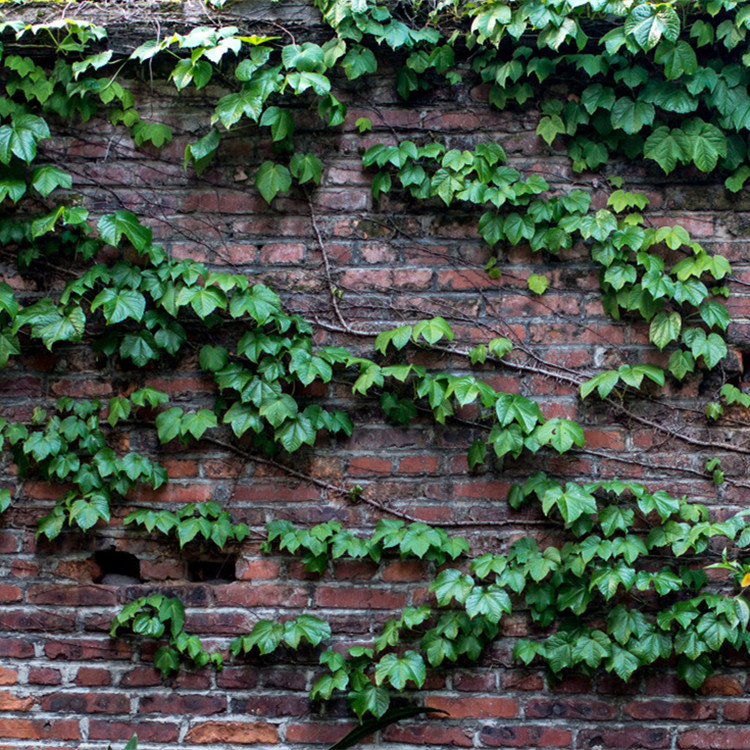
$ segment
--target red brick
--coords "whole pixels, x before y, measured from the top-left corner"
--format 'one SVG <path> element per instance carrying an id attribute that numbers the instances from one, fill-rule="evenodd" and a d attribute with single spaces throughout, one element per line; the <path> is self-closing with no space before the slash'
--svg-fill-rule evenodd
<path id="1" fill-rule="evenodd" d="M 78 638 L 76 641 L 56 640 L 45 645 L 45 653 L 49 659 L 55 659 L 88 661 L 94 659 L 119 660 L 130 659 L 132 655 L 132 646 L 122 641 L 97 641 Z"/>
<path id="2" fill-rule="evenodd" d="M 268 584 L 254 585 L 248 581 L 213 586 L 215 599 L 218 606 L 241 606 L 246 607 L 269 606 L 304 607 L 308 601 L 308 594 L 306 589 L 285 585 Z"/>
<path id="3" fill-rule="evenodd" d="M 429 746 L 474 747 L 473 738 L 473 730 L 445 726 L 439 718 L 432 724 L 429 720 L 417 725 L 405 725 L 400 723 L 386 729 L 383 733 L 383 739 L 387 742 L 395 742 Z"/>
<path id="4" fill-rule="evenodd" d="M 145 687 L 161 685 L 162 681 L 160 674 L 155 668 L 149 667 L 138 667 L 123 674 L 121 680 L 122 687 Z"/>
<path id="5" fill-rule="evenodd" d="M 492 747 L 568 747 L 572 740 L 572 732 L 566 729 L 540 726 L 519 726 L 515 725 L 497 726 L 485 726 L 481 732 L 480 737 L 483 744 Z"/>
<path id="6" fill-rule="evenodd" d="M 0 718 L 0 737 L 6 738 L 42 740 L 76 740 L 81 738 L 78 721 L 72 720 L 59 720 L 12 718 Z"/>
<path id="7" fill-rule="evenodd" d="M 60 685 L 62 682 L 62 676 L 59 670 L 49 667 L 30 667 L 28 674 L 28 681 L 30 684 L 47 685 Z"/>
<path id="8" fill-rule="evenodd" d="M 12 685 L 17 683 L 18 679 L 18 675 L 16 670 L 8 667 L 0 667 L 0 685 Z"/>
<path id="9" fill-rule="evenodd" d="M 319 606 L 336 608 L 355 609 L 395 609 L 402 608 L 406 603 L 406 592 L 395 592 L 389 589 L 376 589 L 359 586 L 351 588 L 327 586 L 321 585 L 315 589 L 315 601 Z"/>
<path id="10" fill-rule="evenodd" d="M 353 458 L 349 463 L 348 472 L 353 476 L 386 475 L 390 475 L 392 471 L 392 462 L 388 460 L 366 457 Z"/>
<path id="11" fill-rule="evenodd" d="M 16 610 L 0 612 L 0 628 L 13 631 L 41 631 L 49 633 L 60 632 L 68 632 L 73 630 L 75 626 L 75 617 L 71 614 L 64 614 L 36 609 L 27 608 L 23 610 Z"/>
<path id="12" fill-rule="evenodd" d="M 108 588 L 96 585 L 79 585 L 75 586 L 48 584 L 34 584 L 29 587 L 27 594 L 27 601 L 32 604 L 40 604 L 66 606 L 113 606 L 118 601 L 115 592 Z"/>
<path id="13" fill-rule="evenodd" d="M 188 716 L 197 715 L 209 715 L 226 712 L 227 708 L 227 698 L 222 695 L 189 695 L 171 692 L 164 694 L 143 696 L 139 701 L 139 713 L 148 713 L 171 714 Z"/>
<path id="14" fill-rule="evenodd" d="M 417 560 L 397 560 L 399 561 L 390 562 L 383 568 L 382 577 L 383 581 L 396 582 L 418 582 L 426 580 L 429 564 L 425 562 Z"/>
<path id="15" fill-rule="evenodd" d="M 130 702 L 127 696 L 121 693 L 106 693 L 98 691 L 82 693 L 67 692 L 47 694 L 41 698 L 40 703 L 43 710 L 52 712 L 77 713 L 127 713 L 130 709 Z"/>
<path id="16" fill-rule="evenodd" d="M 158 742 L 173 743 L 177 741 L 179 733 L 179 724 L 163 720 L 155 721 L 145 721 L 140 716 L 129 722 L 105 720 L 93 717 L 89 722 L 89 739 L 96 740 L 104 740 L 110 742 L 117 741 L 128 741 L 133 734 L 137 733 L 140 742 Z"/>
<path id="17" fill-rule="evenodd" d="M 701 693 L 705 695 L 720 695 L 724 696 L 741 695 L 744 691 L 743 685 L 738 678 L 727 675 L 714 674 L 707 677 L 700 689 Z"/>
<path id="18" fill-rule="evenodd" d="M 110 671 L 106 669 L 87 667 L 80 667 L 75 678 L 75 683 L 80 686 L 108 686 L 111 682 L 111 675 Z"/>
<path id="19" fill-rule="evenodd" d="M 6 584 L 0 584 L 0 602 L 4 603 L 8 603 L 20 601 L 22 597 L 21 589 L 17 586 Z"/>
<path id="20" fill-rule="evenodd" d="M 273 265 L 276 264 L 297 264 L 303 261 L 305 254 L 305 246 L 301 244 L 293 244 L 273 244 L 262 246 L 260 253 L 260 263 L 265 264 Z"/>
<path id="21" fill-rule="evenodd" d="M 35 699 L 30 696 L 21 696 L 7 690 L 0 690 L 0 711 L 17 712 L 26 712 L 32 709 L 35 704 Z"/>
<path id="22" fill-rule="evenodd" d="M 584 698 L 582 699 L 535 699 L 527 702 L 525 711 L 526 717 L 537 718 L 558 718 L 596 720 L 606 720 L 614 718 L 617 713 L 616 706 L 601 701 Z"/>
<path id="23" fill-rule="evenodd" d="M 736 727 L 725 728 L 720 727 L 696 729 L 682 732 L 678 739 L 678 747 L 682 750 L 746 750 L 750 745 L 750 729 L 743 729 Z"/>
<path id="24" fill-rule="evenodd" d="M 447 711 L 451 718 L 455 719 L 468 718 L 486 719 L 491 718 L 513 718 L 519 715 L 519 703 L 514 699 L 502 697 L 465 697 L 451 698 L 431 695 L 426 698 L 425 705 L 430 707 Z"/>
<path id="25" fill-rule="evenodd" d="M 142 579 L 146 581 L 153 580 L 185 579 L 185 563 L 181 560 L 160 558 L 156 560 L 141 560 L 139 570 Z"/>
<path id="26" fill-rule="evenodd" d="M 272 580 L 278 578 L 280 571 L 280 565 L 275 561 L 264 559 L 260 559 L 248 560 L 241 557 L 237 563 L 236 575 L 238 580 Z"/>
<path id="27" fill-rule="evenodd" d="M 0 532 L 0 554 L 7 554 L 17 552 L 19 548 L 19 539 L 15 534 L 8 532 Z"/>
<path id="28" fill-rule="evenodd" d="M 226 689 L 252 689 L 256 687 L 259 680 L 258 668 L 248 666 L 234 667 L 230 666 L 225 668 L 216 675 L 216 683 L 219 688 Z M 268 677 L 266 674 L 266 681 Z"/>
<path id="29" fill-rule="evenodd" d="M 286 738 L 288 742 L 310 744 L 324 743 L 330 745 L 340 740 L 350 732 L 356 725 L 351 723 L 343 724 L 329 724 L 311 723 L 299 724 L 291 723 L 286 726 Z"/>
<path id="30" fill-rule="evenodd" d="M 716 718 L 717 712 L 716 704 L 697 699 L 693 701 L 642 700 L 629 702 L 624 708 L 626 714 L 634 719 L 641 720 L 660 720 L 664 719 L 683 720 L 706 720 Z M 732 705 L 728 704 L 727 708 Z"/>
<path id="31" fill-rule="evenodd" d="M 601 748 L 609 748 L 621 750 L 654 750 L 671 747 L 671 737 L 668 730 L 661 728 L 646 728 L 636 725 L 620 728 L 599 728 L 595 730 L 583 730 L 579 732 L 577 740 L 578 747 L 594 750 Z"/>
<path id="32" fill-rule="evenodd" d="M 415 474 L 434 473 L 438 470 L 439 460 L 437 456 L 418 455 L 408 457 L 401 460 L 399 464 L 399 474 Z"/>
<path id="33" fill-rule="evenodd" d="M 0 656 L 5 657 L 19 659 L 27 659 L 33 657 L 35 652 L 34 645 L 30 642 L 15 638 L 13 639 L 5 638 L 0 640 Z"/>
<path id="34" fill-rule="evenodd" d="M 243 745 L 256 744 L 274 744 L 278 742 L 278 732 L 276 727 L 266 722 L 253 722 L 233 721 L 221 722 L 211 721 L 195 725 L 188 732 L 185 739 L 188 743 L 199 744 L 234 743 Z"/>

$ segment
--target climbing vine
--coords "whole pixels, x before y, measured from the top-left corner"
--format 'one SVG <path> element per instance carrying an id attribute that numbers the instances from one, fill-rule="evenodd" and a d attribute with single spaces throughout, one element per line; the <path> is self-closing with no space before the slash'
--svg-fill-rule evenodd
<path id="1" fill-rule="evenodd" d="M 443 425 L 473 406 L 472 439 L 466 440 L 469 468 L 542 452 L 564 454 L 586 445 L 580 423 L 546 413 L 540 400 L 499 390 L 481 376 L 491 364 L 524 368 L 509 338 L 498 336 L 465 352 L 455 345 L 453 327 L 440 315 L 376 333 L 370 357 L 349 347 L 317 345 L 312 322 L 288 310 L 274 290 L 245 276 L 169 256 L 137 215 L 127 209 L 99 215 L 72 200 L 73 176 L 39 156 L 61 122 L 103 116 L 131 133 L 135 146 L 164 147 L 173 137 L 168 125 L 143 119 L 127 83 L 155 65 L 179 92 L 220 82 L 225 91 L 184 153 L 184 167 L 200 174 L 209 167 L 227 133 L 250 124 L 270 138 L 275 156 L 257 165 L 253 185 L 268 204 L 286 194 L 301 195 L 324 179 L 321 155 L 296 150 L 295 131 L 301 106 L 316 111 L 324 128 L 341 127 L 347 110 L 335 93 L 337 80 L 354 81 L 378 74 L 378 47 L 394 52 L 397 92 L 405 101 L 429 88 L 484 82 L 492 108 L 541 112 L 536 131 L 552 150 L 564 148 L 575 172 L 601 171 L 610 187 L 604 207 L 583 190 L 552 187 L 542 176 L 513 169 L 501 144 L 488 138 L 471 149 L 451 148 L 432 134 L 361 149 L 376 201 L 395 194 L 469 211 L 487 247 L 486 273 L 498 279 L 504 250 L 520 245 L 564 259 L 574 245 L 585 245 L 599 270 L 602 304 L 610 317 L 646 324 L 660 363 L 625 361 L 591 376 L 568 376 L 584 400 L 595 395 L 626 415 L 628 400 L 641 390 L 718 369 L 726 356 L 730 263 L 699 245 L 681 225 L 652 226 L 645 194 L 625 189 L 611 159 L 656 163 L 665 174 L 688 168 L 722 176 L 729 191 L 741 191 L 750 174 L 749 6 L 729 0 L 671 3 L 564 2 L 402 3 L 379 5 L 362 0 L 319 0 L 329 37 L 320 43 L 235 26 L 197 27 L 146 41 L 125 55 L 107 47 L 106 29 L 71 18 L 44 24 L 4 21 L 0 107 L 0 243 L 25 275 L 64 265 L 69 277 L 63 288 L 25 296 L 0 283 L 0 367 L 39 342 L 53 353 L 69 344 L 86 345 L 103 362 L 124 372 L 129 384 L 109 400 L 63 398 L 0 426 L 20 476 L 62 485 L 54 508 L 39 521 L 38 533 L 53 541 L 68 526 L 87 532 L 109 521 L 114 505 L 131 508 L 123 522 L 189 545 L 200 539 L 220 549 L 242 543 L 252 531 L 213 501 L 170 510 L 137 506 L 138 488 L 157 488 L 169 480 L 164 465 L 117 442 L 122 426 L 151 430 L 159 443 L 205 441 L 271 462 L 327 439 L 345 439 L 357 428 L 351 416 L 310 393 L 310 385 L 344 379 L 358 397 L 376 397 L 388 420 L 406 426 L 423 411 Z M 304 529 L 280 518 L 268 524 L 263 551 L 300 556 L 307 571 L 320 574 L 341 559 L 422 559 L 442 568 L 430 583 L 432 604 L 406 608 L 386 624 L 370 645 L 323 651 L 311 699 L 326 700 L 343 691 L 359 720 L 388 714 L 392 694 L 425 684 L 428 667 L 478 659 L 512 612 L 527 612 L 540 636 L 517 641 L 513 657 L 525 664 L 540 660 L 556 677 L 568 670 L 606 670 L 626 681 L 639 669 L 676 656 L 678 676 L 697 689 L 712 671 L 718 651 L 750 646 L 749 570 L 741 555 L 750 538 L 744 514 L 713 520 L 706 506 L 618 479 L 565 484 L 537 471 L 507 495 L 511 507 L 531 506 L 563 536 L 552 545 L 528 536 L 514 541 L 505 552 L 472 557 L 467 541 L 408 516 L 380 520 L 370 536 L 360 536 L 335 521 Z M 185 611 L 179 599 L 155 593 L 129 603 L 112 619 L 111 636 L 127 634 L 158 641 L 153 665 L 167 677 L 185 665 L 223 667 L 225 657 L 184 631 Z M 261 620 L 229 646 L 233 659 L 317 646 L 332 635 L 327 623 L 306 613 L 290 621 Z M 215 387 L 214 405 L 186 411 L 161 390 L 142 385 L 141 373 L 156 363 L 171 363 L 191 351 Z M 704 411 L 710 421 L 750 405 L 750 398 L 732 383 L 723 383 Z M 478 375 L 457 375 L 421 364 L 413 355 L 427 350 L 464 355 Z M 371 491 L 353 486 L 348 499 L 384 508 Z M 702 565 L 727 571 L 727 586 L 709 585 Z M 338 308 L 339 290 L 331 283 L 331 305 L 345 333 L 355 333 Z M 726 480 L 717 457 L 704 467 L 718 486 Z M 527 287 L 541 297 L 549 280 L 534 273 Z M 355 124 L 364 138 L 373 124 L 364 116 Z M 0 510 L 9 508 L 12 493 L 1 490 Z M 53 56 L 43 60 L 33 51 L 41 45 Z M 708 553 L 723 549 L 720 563 Z"/>

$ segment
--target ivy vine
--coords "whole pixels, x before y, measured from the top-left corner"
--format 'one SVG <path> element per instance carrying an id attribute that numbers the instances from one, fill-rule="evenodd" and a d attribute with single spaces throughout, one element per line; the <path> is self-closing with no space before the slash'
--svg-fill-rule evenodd
<path id="1" fill-rule="evenodd" d="M 643 321 L 664 365 L 627 361 L 591 377 L 571 378 L 583 400 L 595 394 L 617 406 L 644 386 L 716 369 L 727 355 L 729 261 L 704 249 L 682 226 L 651 226 L 646 195 L 628 190 L 609 167 L 611 157 L 655 163 L 666 174 L 686 169 L 722 176 L 729 191 L 740 191 L 750 175 L 750 80 L 747 5 L 729 0 L 669 3 L 591 1 L 395 3 L 381 6 L 368 0 L 317 0 L 330 35 L 321 43 L 248 33 L 237 26 L 199 27 L 144 42 L 126 56 L 108 47 L 105 28 L 70 18 L 44 24 L 4 21 L 0 105 L 0 242 L 26 274 L 62 263 L 70 277 L 61 291 L 25 296 L 0 283 L 0 368 L 40 341 L 49 351 L 80 343 L 127 374 L 130 384 L 108 401 L 65 398 L 36 408 L 30 418 L 0 424 L 20 476 L 65 485 L 52 511 L 40 520 L 37 533 L 54 540 L 68 525 L 87 532 L 110 520 L 112 505 L 132 506 L 136 487 L 159 488 L 169 477 L 156 458 L 121 449 L 115 437 L 124 425 L 154 430 L 159 443 L 206 440 L 272 461 L 328 438 L 347 438 L 356 428 L 350 416 L 304 391 L 312 384 L 347 378 L 355 395 L 376 396 L 387 419 L 406 425 L 424 410 L 442 425 L 464 406 L 475 405 L 481 436 L 466 447 L 471 470 L 488 461 L 488 448 L 499 458 L 549 450 L 563 454 L 585 445 L 583 427 L 573 420 L 546 416 L 536 399 L 497 390 L 479 376 L 436 372 L 411 360 L 414 350 L 457 350 L 451 325 L 440 316 L 379 332 L 369 358 L 340 346 L 316 346 L 311 322 L 288 312 L 275 290 L 245 277 L 169 256 L 134 212 L 121 210 L 95 217 L 71 199 L 72 175 L 38 156 L 59 122 L 104 115 L 130 132 L 136 145 L 161 148 L 173 138 L 168 125 L 142 119 L 127 81 L 146 65 L 162 64 L 178 92 L 219 80 L 227 87 L 198 137 L 185 151 L 184 166 L 199 174 L 211 164 L 226 133 L 248 123 L 268 133 L 276 155 L 258 165 L 253 184 L 266 202 L 322 183 L 321 156 L 295 150 L 295 115 L 301 103 L 317 111 L 324 127 L 338 128 L 347 109 L 334 93 L 337 76 L 352 81 L 378 73 L 378 47 L 394 51 L 398 92 L 404 100 L 431 86 L 456 86 L 467 80 L 486 83 L 491 107 L 541 112 L 536 131 L 554 153 L 564 149 L 576 172 L 601 170 L 611 186 L 605 207 L 596 208 L 585 190 L 553 188 L 543 177 L 510 167 L 502 145 L 488 140 L 461 151 L 431 137 L 374 144 L 361 153 L 375 200 L 390 193 L 472 211 L 487 248 L 487 274 L 498 279 L 503 248 L 522 245 L 561 257 L 577 243 L 587 246 L 599 270 L 603 307 L 612 318 Z M 603 669 L 627 681 L 638 669 L 676 657 L 678 675 L 695 689 L 705 682 L 721 649 L 750 646 L 749 566 L 741 559 L 750 537 L 744 514 L 717 522 L 705 506 L 630 482 L 561 483 L 538 471 L 508 494 L 511 508 L 533 503 L 566 540 L 543 548 L 532 536 L 516 540 L 505 553 L 471 557 L 467 541 L 413 518 L 381 520 L 367 538 L 331 522 L 305 530 L 279 519 L 268 524 L 264 552 L 300 555 L 307 571 L 322 573 L 341 558 L 374 560 L 394 555 L 446 565 L 429 584 L 435 603 L 406 609 L 388 621 L 370 646 L 323 650 L 311 698 L 324 701 L 343 691 L 359 720 L 387 715 L 393 694 L 424 685 L 428 667 L 478 659 L 511 612 L 527 611 L 540 636 L 517 641 L 513 656 L 522 663 L 545 662 L 552 674 Z M 225 659 L 185 632 L 184 606 L 175 598 L 154 594 L 129 603 L 113 620 L 111 632 L 159 641 L 153 664 L 167 677 L 186 664 L 221 668 Z M 244 542 L 251 530 L 211 501 L 174 510 L 134 507 L 123 522 L 178 540 L 181 547 L 201 539 L 219 548 Z M 190 349 L 217 388 L 214 406 L 187 411 L 141 381 L 144 368 L 174 361 Z M 262 620 L 229 646 L 233 658 L 318 646 L 332 634 L 326 622 L 307 614 L 285 622 Z M 518 367 L 511 340 L 498 336 L 463 353 L 473 367 L 499 362 Z M 711 421 L 750 405 L 750 397 L 726 382 L 704 412 Z M 710 586 L 701 567 L 714 548 L 725 550 L 714 566 L 728 572 L 727 586 Z M 726 480 L 718 458 L 705 464 L 716 485 Z M 548 280 L 533 274 L 527 286 L 543 296 Z M 41 61 L 33 51 L 41 43 L 54 57 Z M 349 496 L 380 505 L 355 486 Z M 12 493 L 1 490 L 0 511 L 9 508 Z M 337 302 L 337 289 L 331 284 L 332 305 L 346 330 Z M 364 134 L 372 124 L 361 117 L 355 125 Z"/>

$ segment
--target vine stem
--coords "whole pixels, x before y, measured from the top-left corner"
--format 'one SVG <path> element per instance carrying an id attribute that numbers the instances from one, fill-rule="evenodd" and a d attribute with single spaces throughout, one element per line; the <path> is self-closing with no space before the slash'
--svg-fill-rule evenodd
<path id="1" fill-rule="evenodd" d="M 334 484 L 292 468 L 282 463 L 255 455 L 231 443 L 203 435 L 202 440 L 231 451 L 255 463 L 273 467 L 291 476 L 311 483 L 332 493 L 351 499 L 353 495 L 353 490 Z M 420 521 L 420 519 L 406 512 L 394 509 L 375 499 L 362 494 L 357 495 L 357 500 L 361 501 L 395 517 L 414 522 Z"/>
<path id="2" fill-rule="evenodd" d="M 306 194 L 307 202 L 310 214 L 311 224 L 320 250 L 324 265 L 325 274 L 329 290 L 330 298 L 335 315 L 342 328 L 342 332 L 358 336 L 372 336 L 377 335 L 377 332 L 366 331 L 358 329 L 354 329 L 346 320 L 341 311 L 338 300 L 339 294 L 339 289 L 333 282 L 330 263 L 324 240 L 318 223 L 313 201 L 310 195 Z"/>
<path id="3" fill-rule="evenodd" d="M 311 483 L 323 489 L 351 500 L 353 496 L 352 490 L 304 473 L 279 462 L 255 455 L 231 443 L 204 435 L 201 439 L 212 444 L 233 452 L 255 463 L 276 468 L 288 475 Z M 496 520 L 483 519 L 477 520 L 444 521 L 438 524 L 443 527 L 498 527 L 528 525 L 550 526 L 550 522 L 545 520 L 521 519 L 508 519 Z M 356 502 L 363 502 L 383 512 L 406 521 L 421 523 L 429 522 L 405 511 L 397 510 L 363 493 L 356 496 Z"/>

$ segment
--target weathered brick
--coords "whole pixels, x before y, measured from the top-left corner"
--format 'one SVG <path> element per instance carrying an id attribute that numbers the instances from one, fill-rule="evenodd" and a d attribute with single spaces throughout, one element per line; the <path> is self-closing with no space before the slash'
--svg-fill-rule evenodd
<path id="1" fill-rule="evenodd" d="M 109 670 L 100 668 L 86 667 L 80 667 L 76 674 L 75 683 L 80 686 L 106 686 L 111 684 L 111 674 Z"/>
<path id="2" fill-rule="evenodd" d="M 520 726 L 514 725 L 496 726 L 484 726 L 480 734 L 482 743 L 490 747 L 568 747 L 572 740 L 572 732 L 568 729 L 539 726 Z"/>
<path id="3" fill-rule="evenodd" d="M 527 701 L 525 711 L 527 717 L 538 718 L 557 718 L 599 720 L 606 720 L 614 718 L 617 713 L 616 707 L 610 704 L 588 698 L 581 699 L 536 699 Z"/>
<path id="4" fill-rule="evenodd" d="M 179 694 L 172 692 L 165 694 L 143 696 L 139 701 L 139 712 L 146 713 L 185 715 L 209 715 L 226 712 L 227 708 L 227 698 L 222 695 L 201 695 Z"/>
<path id="5" fill-rule="evenodd" d="M 56 584 L 34 584 L 29 587 L 26 599 L 31 604 L 40 604 L 66 606 L 113 606 L 117 600 L 115 592 L 107 587 L 92 585 L 85 585 L 67 586 Z"/>
<path id="6" fill-rule="evenodd" d="M 718 705 L 701 700 L 688 701 L 640 700 L 627 703 L 624 707 L 625 714 L 637 720 L 661 720 L 665 719 L 682 720 L 704 720 L 716 718 Z"/>
<path id="7" fill-rule="evenodd" d="M 27 680 L 30 684 L 45 685 L 60 685 L 62 682 L 62 673 L 57 669 L 49 667 L 30 667 Z"/>
<path id="8" fill-rule="evenodd" d="M 584 729 L 578 734 L 577 741 L 579 747 L 588 749 L 609 748 L 627 750 L 655 750 L 668 747 L 672 744 L 670 734 L 665 728 L 647 728 L 632 725 L 627 727 L 609 728 L 599 728 L 595 730 Z"/>
<path id="9" fill-rule="evenodd" d="M 81 738 L 78 721 L 68 719 L 64 720 L 29 719 L 23 718 L 0 718 L 0 737 L 6 738 L 38 740 L 77 740 Z"/>
<path id="10" fill-rule="evenodd" d="M 211 721 L 195 725 L 187 732 L 186 741 L 195 744 L 233 743 L 242 745 L 259 744 L 274 744 L 278 742 L 278 732 L 275 726 L 266 722 L 253 722 L 233 721 L 221 722 Z"/>
<path id="11" fill-rule="evenodd" d="M 106 693 L 98 691 L 83 693 L 76 693 L 68 691 L 62 693 L 54 693 L 43 696 L 40 700 L 40 704 L 43 710 L 60 713 L 127 713 L 130 708 L 130 702 L 127 696 L 121 693 Z"/>
<path id="12" fill-rule="evenodd" d="M 428 697 L 425 704 L 430 707 L 447 711 L 451 718 L 475 718 L 479 719 L 494 718 L 513 718 L 519 715 L 519 703 L 514 699 L 502 697 L 460 697 L 448 698 L 434 695 Z"/>
<path id="13" fill-rule="evenodd" d="M 406 603 L 406 592 L 395 592 L 389 589 L 377 589 L 360 586 L 352 588 L 337 587 L 322 585 L 315 589 L 315 601 L 319 606 L 337 608 L 366 609 L 394 609 L 403 607 Z"/>
<path id="14" fill-rule="evenodd" d="M 140 742 L 157 742 L 172 743 L 176 742 L 179 734 L 179 723 L 162 720 L 156 721 L 148 721 L 139 716 L 136 721 L 129 722 L 104 720 L 96 718 L 92 718 L 89 723 L 89 738 L 93 740 L 103 740 L 111 742 L 116 740 L 121 741 L 129 740 L 133 734 L 137 733 Z"/>
<path id="15" fill-rule="evenodd" d="M 0 690 L 0 710 L 11 712 L 26 712 L 31 710 L 35 704 L 35 699 L 30 696 L 22 696 L 7 690 Z"/>
<path id="16" fill-rule="evenodd" d="M 689 730 L 683 732 L 679 735 L 677 745 L 682 750 L 744 750 L 750 746 L 750 730 L 737 727 L 714 727 Z"/>

